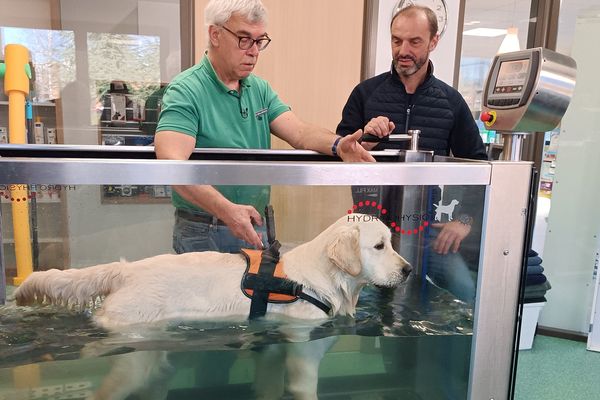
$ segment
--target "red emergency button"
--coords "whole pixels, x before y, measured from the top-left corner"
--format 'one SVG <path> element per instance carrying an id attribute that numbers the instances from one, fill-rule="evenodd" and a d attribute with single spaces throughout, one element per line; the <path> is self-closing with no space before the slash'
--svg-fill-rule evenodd
<path id="1" fill-rule="evenodd" d="M 488 112 L 482 112 L 480 116 L 480 120 L 485 123 L 486 127 L 490 127 L 495 123 L 496 119 L 496 112 L 494 111 L 490 111 Z"/>

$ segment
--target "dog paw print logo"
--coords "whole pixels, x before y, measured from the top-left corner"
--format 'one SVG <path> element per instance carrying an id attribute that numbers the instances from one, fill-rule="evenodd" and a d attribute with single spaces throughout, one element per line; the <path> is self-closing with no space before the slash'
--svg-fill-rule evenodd
<path id="1" fill-rule="evenodd" d="M 441 222 L 443 214 L 446 214 L 448 218 L 448 222 L 453 221 L 453 215 L 455 207 L 459 204 L 459 200 L 454 199 L 448 204 L 444 206 L 441 200 L 438 204 L 434 204 L 435 209 L 435 221 Z"/>
<path id="2" fill-rule="evenodd" d="M 374 215 L 379 215 L 384 216 L 388 214 L 388 210 L 375 201 L 365 200 L 367 201 L 361 201 L 353 205 L 351 209 L 347 210 L 349 215 L 360 209 L 361 213 L 372 215 L 374 219 L 378 217 Z M 416 235 L 424 231 L 429 225 L 429 221 L 424 218 L 419 218 L 419 224 L 417 227 L 405 228 L 402 227 L 399 221 L 403 219 L 402 217 L 394 221 L 394 218 L 390 218 L 391 222 L 387 223 L 392 231 L 404 235 Z M 420 214 L 415 213 L 410 215 L 409 217 L 415 216 L 422 217 Z"/>

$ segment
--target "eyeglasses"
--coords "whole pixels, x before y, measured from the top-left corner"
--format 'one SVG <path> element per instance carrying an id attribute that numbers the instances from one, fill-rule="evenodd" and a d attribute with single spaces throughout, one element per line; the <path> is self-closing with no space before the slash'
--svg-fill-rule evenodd
<path id="1" fill-rule="evenodd" d="M 238 47 L 243 50 L 248 50 L 256 43 L 258 50 L 261 51 L 265 49 L 269 44 L 272 40 L 268 37 L 262 37 L 257 39 L 253 39 L 247 36 L 240 36 L 235 33 L 226 27 L 224 26 L 220 26 L 225 30 L 235 36 L 238 40 Z"/>

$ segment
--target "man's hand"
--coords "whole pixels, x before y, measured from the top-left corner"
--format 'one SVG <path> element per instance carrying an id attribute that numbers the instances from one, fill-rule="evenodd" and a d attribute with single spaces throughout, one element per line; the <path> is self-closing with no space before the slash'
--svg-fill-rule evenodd
<path id="1" fill-rule="evenodd" d="M 450 250 L 455 254 L 459 249 L 461 243 L 471 230 L 471 226 L 457 221 L 453 221 L 446 223 L 436 223 L 432 224 L 432 228 L 442 229 L 433 243 L 433 250 L 439 254 L 447 254 Z"/>
<path id="2" fill-rule="evenodd" d="M 373 118 L 365 125 L 364 130 L 364 134 L 370 134 L 381 138 L 387 136 L 392 133 L 395 128 L 395 124 L 386 117 L 382 116 L 378 116 L 380 117 Z M 362 142 L 362 147 L 369 151 L 373 149 L 379 143 L 373 142 Z"/>
<path id="3" fill-rule="evenodd" d="M 261 238 L 254 228 L 253 223 L 262 227 L 262 218 L 255 208 L 251 206 L 231 203 L 221 219 L 229 228 L 232 234 L 239 239 L 241 239 L 249 243 L 257 249 L 261 249 L 264 247 Z"/>
<path id="4" fill-rule="evenodd" d="M 395 124 L 386 117 L 380 116 L 371 119 L 364 127 L 364 133 L 373 135 L 382 138 L 391 134 L 395 128 Z"/>
<path id="5" fill-rule="evenodd" d="M 362 128 L 352 134 L 344 137 L 339 141 L 337 148 L 337 153 L 342 160 L 346 162 L 375 162 L 375 160 L 367 150 L 360 145 L 359 141 L 363 135 Z"/>

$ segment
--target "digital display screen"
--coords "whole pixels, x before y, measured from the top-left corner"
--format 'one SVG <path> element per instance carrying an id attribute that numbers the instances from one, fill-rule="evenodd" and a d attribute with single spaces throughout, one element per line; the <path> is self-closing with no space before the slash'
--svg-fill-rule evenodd
<path id="1" fill-rule="evenodd" d="M 525 84 L 526 84 L 529 73 L 530 59 L 525 59 L 523 60 L 505 61 L 501 63 L 497 77 L 495 88 L 496 93 L 507 93 L 521 92 Z"/>

